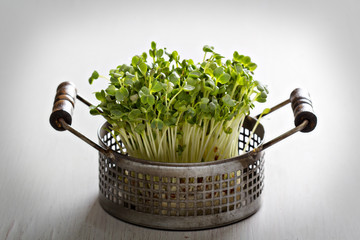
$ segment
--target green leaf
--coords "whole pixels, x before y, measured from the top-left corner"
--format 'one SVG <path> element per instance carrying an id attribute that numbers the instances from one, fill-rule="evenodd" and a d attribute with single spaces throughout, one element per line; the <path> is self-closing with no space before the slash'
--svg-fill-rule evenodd
<path id="1" fill-rule="evenodd" d="M 136 77 L 132 74 L 128 72 L 126 72 L 125 77 L 125 79 L 128 79 L 133 81 L 135 78 Z"/>
<path id="2" fill-rule="evenodd" d="M 201 73 L 200 71 L 194 71 L 190 72 L 188 76 L 193 78 L 197 78 L 200 77 Z"/>
<path id="3" fill-rule="evenodd" d="M 195 88 L 195 86 L 187 84 L 183 87 L 184 91 L 185 91 L 189 92 L 194 90 Z"/>
<path id="4" fill-rule="evenodd" d="M 146 62 L 147 58 L 147 54 L 148 53 L 144 52 L 142 54 L 143 61 Z"/>
<path id="5" fill-rule="evenodd" d="M 206 113 L 210 112 L 210 110 L 207 104 L 205 103 L 200 103 L 199 106 L 201 110 L 201 112 Z"/>
<path id="6" fill-rule="evenodd" d="M 236 80 L 239 86 L 240 84 L 240 86 L 244 85 L 245 81 L 245 77 L 241 76 L 241 74 L 238 74 L 237 76 L 237 80 Z"/>
<path id="7" fill-rule="evenodd" d="M 262 113 L 263 114 L 267 114 L 272 110 L 269 108 L 265 108 Z"/>
<path id="8" fill-rule="evenodd" d="M 179 80 L 179 76 L 178 75 L 176 72 L 174 72 L 170 74 L 169 78 L 170 82 L 171 82 L 175 85 L 177 85 Z"/>
<path id="9" fill-rule="evenodd" d="M 246 66 L 248 67 L 250 71 L 254 71 L 257 67 L 258 66 L 254 63 L 251 63 Z"/>
<path id="10" fill-rule="evenodd" d="M 95 96 L 99 101 L 104 102 L 106 101 L 105 91 L 103 90 L 100 91 L 102 92 L 97 92 L 96 91 Z"/>
<path id="11" fill-rule="evenodd" d="M 128 116 L 130 120 L 137 120 L 139 119 L 141 115 L 141 111 L 138 109 L 135 109 L 131 110 L 131 111 Z"/>
<path id="12" fill-rule="evenodd" d="M 151 43 L 151 48 L 152 50 L 156 50 L 156 44 L 153 40 Z"/>
<path id="13" fill-rule="evenodd" d="M 267 98 L 267 95 L 265 91 L 263 91 L 262 93 L 261 91 L 260 97 L 263 98 Z"/>
<path id="14" fill-rule="evenodd" d="M 206 67 L 208 68 L 205 68 L 205 74 L 210 75 L 208 76 L 213 76 L 213 71 L 210 67 Z"/>
<path id="15" fill-rule="evenodd" d="M 162 102 L 158 102 L 156 105 L 156 110 L 159 112 L 163 112 L 163 111 L 166 107 Z"/>
<path id="16" fill-rule="evenodd" d="M 125 74 L 130 75 L 134 76 L 135 75 L 135 71 L 134 67 L 131 66 L 131 68 L 130 66 L 127 73 Z"/>
<path id="17" fill-rule="evenodd" d="M 217 53 L 214 53 L 213 55 L 217 61 L 218 60 L 223 58 L 225 57 Z"/>
<path id="18" fill-rule="evenodd" d="M 132 102 L 136 102 L 137 101 L 139 97 L 138 94 L 134 94 L 130 96 L 130 99 Z"/>
<path id="19" fill-rule="evenodd" d="M 150 48 L 149 53 L 150 57 L 155 57 L 155 50 L 151 50 Z"/>
<path id="20" fill-rule="evenodd" d="M 238 73 L 232 68 L 230 68 L 230 74 L 232 79 L 237 79 L 237 77 Z"/>
<path id="21" fill-rule="evenodd" d="M 139 124 L 137 124 L 135 128 L 134 127 L 135 132 L 141 135 L 145 130 L 145 126 L 146 128 L 145 124 L 141 123 Z"/>
<path id="22" fill-rule="evenodd" d="M 167 81 L 166 88 L 166 93 L 171 93 L 173 91 L 174 85 L 173 83 L 169 81 L 168 83 Z"/>
<path id="23" fill-rule="evenodd" d="M 125 100 L 129 95 L 129 91 L 125 88 L 124 87 L 120 88 L 117 92 L 116 90 L 115 97 L 116 99 L 121 102 Z"/>
<path id="24" fill-rule="evenodd" d="M 190 109 L 189 107 L 185 113 L 186 116 L 189 117 L 194 117 L 196 114 L 196 112 L 194 108 L 192 107 L 190 107 Z"/>
<path id="25" fill-rule="evenodd" d="M 149 97 L 150 96 L 152 95 L 149 95 L 139 94 L 141 102 L 141 103 L 146 105 L 147 103 L 148 105 Z"/>
<path id="26" fill-rule="evenodd" d="M 143 62 L 140 62 L 138 66 L 138 68 L 144 77 L 145 76 L 146 76 L 147 69 L 147 65 Z"/>
<path id="27" fill-rule="evenodd" d="M 159 83 L 156 79 L 153 83 L 152 87 L 150 92 L 158 92 L 162 90 L 163 90 L 163 86 L 160 82 Z"/>
<path id="28" fill-rule="evenodd" d="M 117 88 L 120 87 L 119 78 L 121 77 L 117 78 L 113 76 L 116 75 L 114 76 L 119 75 L 121 74 L 114 73 L 110 78 L 110 80 L 111 84 L 117 87 Z"/>
<path id="29" fill-rule="evenodd" d="M 259 97 L 255 100 L 257 101 L 261 103 L 267 102 L 266 101 L 266 99 L 264 98 Z"/>
<path id="30" fill-rule="evenodd" d="M 164 119 L 164 124 L 168 126 L 175 126 L 177 121 L 177 118 L 175 117 L 172 117 Z"/>
<path id="31" fill-rule="evenodd" d="M 209 103 L 209 98 L 204 97 L 206 98 L 201 98 L 200 102 L 205 104 Z"/>
<path id="32" fill-rule="evenodd" d="M 221 75 L 218 79 L 219 82 L 223 84 L 227 83 L 227 81 L 228 83 L 231 77 L 228 73 L 225 73 Z"/>
<path id="33" fill-rule="evenodd" d="M 227 95 L 224 95 L 221 99 L 225 106 L 231 107 L 235 106 L 235 101 L 232 99 L 231 98 L 229 94 L 225 94 Z"/>
<path id="34" fill-rule="evenodd" d="M 146 118 L 149 122 L 150 121 L 155 118 L 156 118 L 156 114 L 154 110 L 153 111 L 151 105 L 148 109 L 148 112 Z"/>
<path id="35" fill-rule="evenodd" d="M 92 105 L 90 107 L 90 114 L 93 115 L 100 115 L 101 114 L 99 110 L 98 110 L 96 106 Z"/>
<path id="36" fill-rule="evenodd" d="M 255 100 L 261 103 L 266 102 L 267 96 L 266 92 L 264 91 L 262 92 L 261 93 Z"/>
<path id="37" fill-rule="evenodd" d="M 246 65 L 251 62 L 251 58 L 248 56 L 246 56 L 242 58 L 241 61 L 244 65 Z"/>
<path id="38" fill-rule="evenodd" d="M 239 55 L 239 54 L 236 50 L 233 54 L 233 60 L 237 62 L 242 62 L 242 60 L 244 57 L 244 55 Z"/>
<path id="39" fill-rule="evenodd" d="M 96 79 L 100 78 L 99 77 L 99 73 L 97 71 L 93 71 L 91 78 Z"/>
<path id="40" fill-rule="evenodd" d="M 97 115 L 100 115 L 100 112 L 96 109 L 90 109 L 90 111 L 89 111 L 91 115 L 95 115 L 93 116 Z"/>
<path id="41" fill-rule="evenodd" d="M 218 94 L 222 94 L 226 92 L 226 87 L 223 85 L 219 88 L 218 93 Z"/>
<path id="42" fill-rule="evenodd" d="M 114 96 L 117 90 L 115 86 L 113 85 L 108 85 L 110 86 L 106 89 L 106 93 L 111 96 Z"/>
<path id="43" fill-rule="evenodd" d="M 180 156 L 181 156 L 186 147 L 186 144 L 183 145 L 179 144 L 178 145 L 176 151 L 179 157 Z"/>
<path id="44" fill-rule="evenodd" d="M 113 116 L 120 117 L 124 115 L 124 113 L 118 109 L 114 109 L 110 110 L 110 112 Z"/>
<path id="45" fill-rule="evenodd" d="M 156 51 L 156 56 L 159 58 L 161 58 L 163 54 L 163 50 L 161 49 L 160 49 Z"/>
<path id="46" fill-rule="evenodd" d="M 242 66 L 240 65 L 242 64 L 236 63 L 235 65 L 235 69 L 237 73 L 241 73 L 243 70 Z"/>
<path id="47" fill-rule="evenodd" d="M 225 127 L 224 125 L 223 129 L 226 134 L 231 134 L 233 130 L 231 127 Z"/>
<path id="48" fill-rule="evenodd" d="M 210 113 L 211 111 L 212 113 L 215 112 L 216 108 L 216 104 L 212 102 L 210 102 L 208 106 L 209 106 Z"/>
<path id="49" fill-rule="evenodd" d="M 267 86 L 262 85 L 264 86 L 263 87 L 266 93 L 268 94 L 269 92 Z"/>
<path id="50" fill-rule="evenodd" d="M 213 52 L 214 47 L 207 45 L 206 44 L 203 48 L 203 51 L 206 52 Z"/>
<path id="51" fill-rule="evenodd" d="M 132 64 L 135 68 L 136 67 L 140 60 L 141 59 L 137 56 L 134 56 L 132 59 Z"/>
<path id="52" fill-rule="evenodd" d="M 158 119 L 153 119 L 151 122 L 151 126 L 152 128 L 161 130 L 164 126 L 164 124 L 162 120 Z"/>
<path id="53" fill-rule="evenodd" d="M 172 58 L 176 60 L 178 60 L 178 58 L 179 56 L 177 51 L 173 51 L 171 55 Z"/>
<path id="54" fill-rule="evenodd" d="M 143 104 L 147 104 L 148 103 L 148 99 L 147 96 L 149 95 L 143 95 L 141 96 L 140 97 L 141 103 Z"/>
<path id="55" fill-rule="evenodd" d="M 219 91 L 219 87 L 217 86 L 215 86 L 213 90 L 214 91 L 212 91 L 209 93 L 213 96 L 216 96 L 217 95 Z"/>
<path id="56" fill-rule="evenodd" d="M 200 80 L 196 78 L 195 79 L 190 77 L 188 77 L 187 80 L 186 79 L 188 85 L 191 85 L 196 87 L 196 84 L 197 86 L 200 82 Z"/>
<path id="57" fill-rule="evenodd" d="M 213 89 L 215 86 L 215 81 L 214 83 L 213 79 L 209 78 L 209 79 L 205 81 L 205 85 L 211 87 Z"/>
<path id="58" fill-rule="evenodd" d="M 188 92 L 182 91 L 177 97 L 176 99 L 180 101 L 184 101 L 186 105 L 187 104 L 190 104 L 191 100 L 191 96 Z"/>
<path id="59" fill-rule="evenodd" d="M 134 82 L 131 78 L 126 77 L 124 81 L 124 84 L 130 86 L 131 86 L 135 83 Z"/>
<path id="60" fill-rule="evenodd" d="M 152 106 L 153 105 L 155 104 L 155 97 L 152 95 L 143 95 L 141 98 L 141 102 L 144 104 L 148 104 Z"/>
<path id="61" fill-rule="evenodd" d="M 212 68 L 210 69 L 215 70 L 217 67 L 216 63 L 212 62 L 211 62 L 209 66 L 209 68 Z"/>
<path id="62" fill-rule="evenodd" d="M 139 92 L 139 96 L 141 99 L 141 97 L 146 95 L 150 95 L 150 90 L 145 86 L 143 86 Z"/>
<path id="63" fill-rule="evenodd" d="M 174 104 L 174 108 L 180 112 L 183 112 L 187 110 L 186 102 L 184 101 L 178 101 Z"/>
<path id="64" fill-rule="evenodd" d="M 94 80 L 94 79 L 98 79 L 99 77 L 99 75 L 97 71 L 93 71 L 93 72 L 90 78 L 89 79 L 89 84 L 92 84 Z"/>
<path id="65" fill-rule="evenodd" d="M 263 91 L 265 91 L 264 87 L 262 86 L 260 82 L 257 81 L 253 82 L 255 83 L 258 90 L 262 92 Z"/>
<path id="66" fill-rule="evenodd" d="M 190 66 L 195 67 L 196 67 L 194 61 L 192 59 L 188 59 L 187 62 L 188 62 Z"/>
<path id="67" fill-rule="evenodd" d="M 213 72 L 214 76 L 217 78 L 221 76 L 223 74 L 224 70 L 222 67 L 217 67 Z"/>

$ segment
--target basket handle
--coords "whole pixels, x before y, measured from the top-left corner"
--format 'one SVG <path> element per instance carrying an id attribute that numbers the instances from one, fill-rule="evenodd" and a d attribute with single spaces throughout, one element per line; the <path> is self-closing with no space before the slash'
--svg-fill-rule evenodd
<path id="1" fill-rule="evenodd" d="M 306 120 L 308 120 L 308 124 L 300 131 L 303 132 L 310 132 L 315 129 L 315 128 L 317 124 L 317 118 L 313 109 L 312 102 L 310 96 L 310 94 L 305 90 L 300 88 L 296 88 L 291 94 L 290 97 L 291 105 L 293 110 L 294 116 L 294 120 L 295 126 L 298 126 Z"/>
<path id="2" fill-rule="evenodd" d="M 75 100 L 77 99 L 89 106 L 93 105 L 92 104 L 79 95 L 77 92 L 76 86 L 70 82 L 63 82 L 57 87 L 56 94 L 52 111 L 51 115 L 49 120 L 51 125 L 55 130 L 62 131 L 68 130 L 69 131 L 108 157 L 113 158 L 113 154 L 110 148 L 104 148 L 94 142 L 73 128 L 71 127 L 72 121 L 72 117 L 74 110 L 75 104 Z"/>
<path id="3" fill-rule="evenodd" d="M 269 112 L 262 116 L 269 114 L 282 107 L 290 103 L 294 114 L 294 121 L 295 127 L 281 135 L 263 144 L 261 148 L 253 149 L 257 152 L 262 151 L 280 141 L 286 138 L 299 131 L 304 132 L 310 132 L 316 128 L 317 122 L 317 118 L 313 109 L 311 98 L 309 93 L 305 89 L 297 88 L 290 93 L 290 98 L 279 104 L 271 108 Z M 259 114 L 256 118 L 260 118 Z"/>
<path id="4" fill-rule="evenodd" d="M 72 117 L 74 109 L 76 96 L 77 96 L 77 90 L 74 84 L 70 82 L 64 82 L 60 84 L 59 85 L 57 89 L 52 112 L 50 116 L 50 123 L 53 128 L 59 131 L 63 131 L 67 130 L 62 126 L 62 124 L 59 119 L 63 119 L 68 125 L 72 125 Z"/>

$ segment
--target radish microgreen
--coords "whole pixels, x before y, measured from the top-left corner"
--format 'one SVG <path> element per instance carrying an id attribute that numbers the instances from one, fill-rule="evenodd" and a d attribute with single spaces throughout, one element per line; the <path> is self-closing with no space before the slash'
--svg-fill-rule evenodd
<path id="1" fill-rule="evenodd" d="M 214 51 L 214 47 L 207 45 L 203 47 L 204 55 L 203 61 L 197 64 L 191 59 L 181 60 L 177 51 L 170 52 L 165 48 L 159 49 L 154 41 L 149 51 L 133 57 L 129 65 L 123 64 L 109 71 L 109 84 L 107 88 L 95 93 L 96 98 L 101 102 L 96 106 L 91 106 L 90 114 L 101 115 L 110 123 L 115 135 L 119 135 L 126 148 L 129 155 L 143 159 L 165 162 L 204 162 L 228 158 L 238 155 L 238 138 L 243 122 L 256 102 L 265 102 L 268 94 L 267 88 L 258 81 L 254 80 L 253 73 L 257 66 L 249 56 L 240 55 L 236 50 L 231 60 L 223 61 L 224 57 Z M 95 70 L 89 79 L 90 84 L 101 76 Z"/>

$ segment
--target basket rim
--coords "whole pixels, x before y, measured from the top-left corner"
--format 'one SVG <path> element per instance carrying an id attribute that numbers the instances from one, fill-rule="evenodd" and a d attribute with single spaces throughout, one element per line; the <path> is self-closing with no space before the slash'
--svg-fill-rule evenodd
<path id="1" fill-rule="evenodd" d="M 220 160 L 206 162 L 190 163 L 179 163 L 165 162 L 151 161 L 134 157 L 127 155 L 125 155 L 113 150 L 110 147 L 109 151 L 115 156 L 115 160 L 117 159 L 121 159 L 134 162 L 141 164 L 157 166 L 174 167 L 197 167 L 215 165 L 227 163 L 235 161 L 239 161 L 249 159 L 247 160 L 252 160 L 256 159 L 256 156 L 261 152 L 265 137 L 265 131 L 263 126 L 260 122 L 257 127 L 255 132 L 260 131 L 263 135 L 260 143 L 257 147 L 250 151 L 234 157 Z M 98 129 L 97 134 L 100 145 L 104 148 L 109 148 L 103 141 L 101 137 L 101 132 L 107 130 L 104 130 L 105 126 L 111 125 L 107 121 L 101 125 Z M 250 116 L 246 116 L 246 119 L 254 124 L 257 120 Z"/>

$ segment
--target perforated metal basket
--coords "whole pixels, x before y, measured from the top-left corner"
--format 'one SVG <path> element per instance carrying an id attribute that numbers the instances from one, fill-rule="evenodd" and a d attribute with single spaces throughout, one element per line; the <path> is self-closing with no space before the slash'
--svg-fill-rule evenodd
<path id="1" fill-rule="evenodd" d="M 92 146 L 99 150 L 99 201 L 104 210 L 113 216 L 125 221 L 143 226 L 162 229 L 181 230 L 191 230 L 217 227 L 239 221 L 253 214 L 260 208 L 262 192 L 264 185 L 264 149 L 285 138 L 299 131 L 308 132 L 314 129 L 316 125 L 316 117 L 308 94 L 299 88 L 293 91 L 290 98 L 271 109 L 273 111 L 291 102 L 294 111 L 296 127 L 267 143 L 263 143 L 265 129 L 259 124 L 251 139 L 246 153 L 230 159 L 203 163 L 162 163 L 137 159 L 126 155 L 126 150 L 120 139 L 116 139 L 124 147 L 120 149 L 112 134 L 105 130 L 108 126 L 108 122 L 99 128 L 98 134 L 100 146 L 93 142 L 71 127 L 71 117 L 76 97 L 89 106 L 90 103 L 77 94 L 75 86 L 67 81 L 59 85 L 50 122 L 56 130 L 68 130 Z M 256 122 L 256 118 L 247 117 L 243 125 L 239 138 L 239 154 L 241 153 Z"/>

